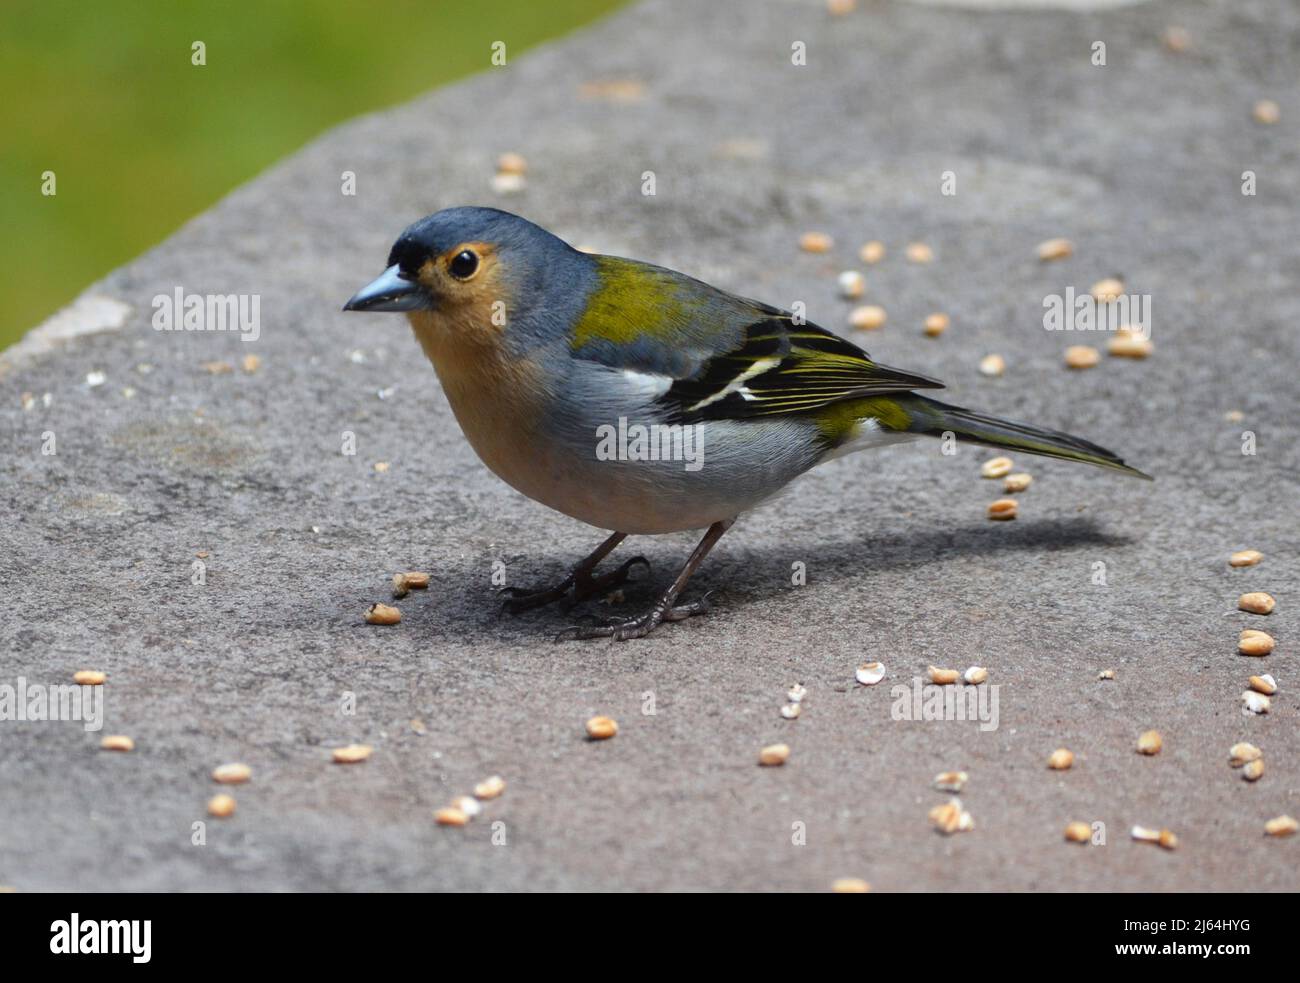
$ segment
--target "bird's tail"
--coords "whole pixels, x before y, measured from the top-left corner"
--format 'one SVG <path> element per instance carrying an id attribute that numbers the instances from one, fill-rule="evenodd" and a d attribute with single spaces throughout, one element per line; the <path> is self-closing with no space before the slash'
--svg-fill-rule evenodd
<path id="1" fill-rule="evenodd" d="M 915 394 L 906 394 L 895 398 L 908 416 L 906 431 L 940 437 L 951 432 L 958 438 L 996 448 L 1091 464 L 1149 480 L 1150 476 L 1127 465 L 1116 454 L 1084 439 L 1061 432 L 974 412 Z"/>

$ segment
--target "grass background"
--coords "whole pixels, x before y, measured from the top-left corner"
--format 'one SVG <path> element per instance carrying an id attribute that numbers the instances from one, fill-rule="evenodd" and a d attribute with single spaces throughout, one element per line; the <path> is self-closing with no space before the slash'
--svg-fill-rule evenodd
<path id="1" fill-rule="evenodd" d="M 497 0 L 472 4 L 453 0 L 291 3 L 274 0 L 124 0 L 108 3 L 6 0 L 0 6 L 0 133 L 0 186 L 3 190 L 4 235 L 0 239 L 0 348 L 6 347 L 101 276 L 148 248 L 227 192 L 338 121 L 401 101 L 451 80 L 488 68 L 492 41 L 505 41 L 509 57 L 620 6 L 625 0 Z M 56 172 L 57 195 L 41 195 L 42 172 Z M 206 66 L 191 65 L 192 42 L 206 43 Z"/>

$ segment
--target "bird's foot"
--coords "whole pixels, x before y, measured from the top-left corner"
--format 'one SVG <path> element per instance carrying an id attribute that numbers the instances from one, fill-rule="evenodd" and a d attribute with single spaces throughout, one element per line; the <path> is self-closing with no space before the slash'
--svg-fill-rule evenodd
<path id="1" fill-rule="evenodd" d="M 672 606 L 662 600 L 641 616 L 626 620 L 608 620 L 603 623 L 594 625 L 572 626 L 559 633 L 555 638 L 556 642 L 568 640 L 586 640 L 600 638 L 608 638 L 618 641 L 646 637 L 662 623 L 679 621 L 709 612 L 709 594 L 698 600 L 680 605 Z"/>
<path id="2" fill-rule="evenodd" d="M 502 612 L 516 614 L 563 600 L 566 611 L 592 596 L 621 586 L 631 580 L 631 571 L 639 564 L 650 570 L 649 561 L 643 556 L 637 556 L 628 560 L 614 570 L 599 576 L 593 576 L 589 567 L 579 566 L 562 581 L 553 587 L 543 589 L 503 588 L 501 592 L 512 595 L 503 603 Z"/>

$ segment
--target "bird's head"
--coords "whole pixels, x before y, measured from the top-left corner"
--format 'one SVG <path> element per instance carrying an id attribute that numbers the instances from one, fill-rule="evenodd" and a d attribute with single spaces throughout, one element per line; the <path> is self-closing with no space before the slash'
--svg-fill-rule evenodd
<path id="1" fill-rule="evenodd" d="M 582 280 L 587 258 L 547 231 L 511 213 L 483 207 L 459 207 L 442 210 L 409 226 L 392 246 L 385 271 L 348 301 L 344 311 L 407 311 L 418 334 L 451 334 L 465 341 L 484 341 L 505 335 L 520 324 L 532 323 L 529 313 L 569 293 Z"/>

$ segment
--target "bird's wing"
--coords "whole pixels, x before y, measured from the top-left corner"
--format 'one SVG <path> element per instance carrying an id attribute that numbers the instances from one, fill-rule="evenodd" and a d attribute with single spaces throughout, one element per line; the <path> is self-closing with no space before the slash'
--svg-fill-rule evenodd
<path id="1" fill-rule="evenodd" d="M 660 399 L 671 406 L 675 418 L 682 422 L 722 418 L 733 419 L 810 413 L 837 402 L 913 390 L 943 388 L 943 384 L 930 378 L 878 365 L 859 347 L 811 323 L 796 325 L 787 316 L 770 316 L 749 326 L 740 345 L 709 358 L 693 376 L 675 381 Z"/>
<path id="2" fill-rule="evenodd" d="M 792 314 L 766 304 L 732 295 L 677 273 L 633 261 L 601 257 L 603 287 L 594 292 L 572 338 L 572 355 L 614 368 L 657 375 L 672 381 L 658 400 L 676 422 L 763 417 L 811 413 L 835 402 L 912 390 L 944 388 L 937 380 L 879 365 L 854 344 L 809 322 L 798 323 Z"/>

